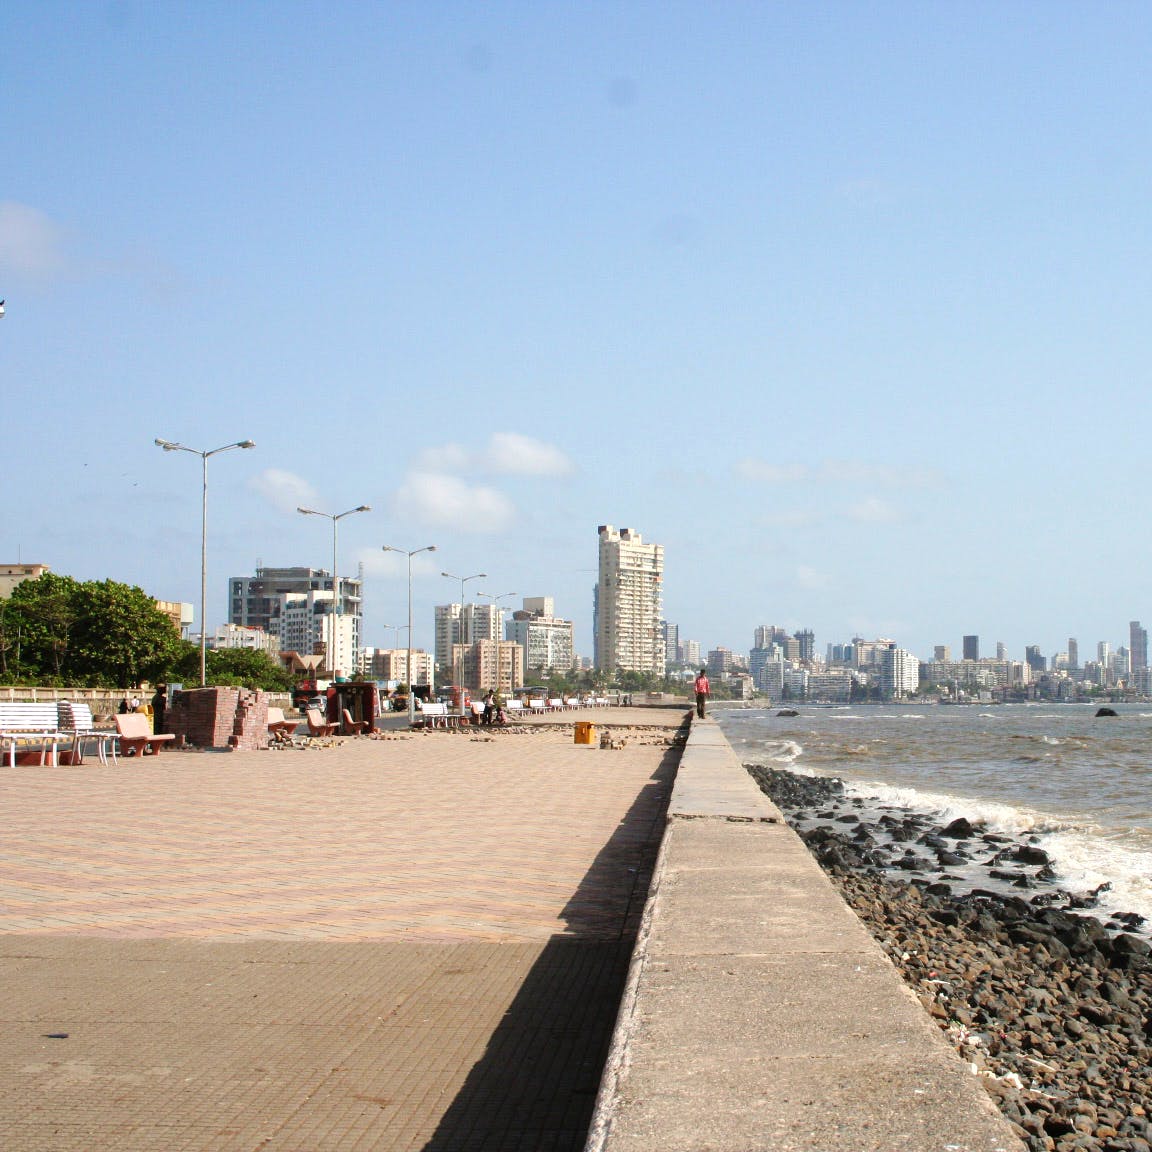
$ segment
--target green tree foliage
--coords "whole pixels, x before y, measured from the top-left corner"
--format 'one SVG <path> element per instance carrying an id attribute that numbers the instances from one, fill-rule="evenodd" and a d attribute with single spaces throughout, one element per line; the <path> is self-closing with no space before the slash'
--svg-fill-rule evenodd
<path id="1" fill-rule="evenodd" d="M 175 625 L 141 589 L 112 581 L 80 582 L 70 577 L 48 573 L 18 585 L 5 605 L 0 624 L 3 634 L 0 645 L 5 676 L 25 683 L 70 686 L 127 686 L 163 676 L 179 649 L 180 639 Z"/>
<path id="2" fill-rule="evenodd" d="M 277 661 L 264 652 L 247 649 L 219 649 L 206 652 L 206 675 L 209 686 L 236 686 L 280 692 L 290 691 L 294 683 L 292 675 Z M 182 640 L 178 656 L 172 663 L 166 677 L 171 682 L 181 682 L 187 687 L 199 686 L 200 660 L 199 645 Z"/>

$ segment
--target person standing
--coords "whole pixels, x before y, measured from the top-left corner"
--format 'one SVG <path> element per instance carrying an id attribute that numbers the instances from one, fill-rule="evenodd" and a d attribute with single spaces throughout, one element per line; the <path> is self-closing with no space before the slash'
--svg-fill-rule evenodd
<path id="1" fill-rule="evenodd" d="M 705 718 L 706 704 L 710 688 L 705 668 L 702 668 L 695 680 L 694 686 L 697 714 L 699 718 Z"/>
<path id="2" fill-rule="evenodd" d="M 153 713 L 153 731 L 158 734 L 166 732 L 165 722 L 167 702 L 167 685 L 162 683 L 157 686 L 157 690 L 151 701 Z"/>

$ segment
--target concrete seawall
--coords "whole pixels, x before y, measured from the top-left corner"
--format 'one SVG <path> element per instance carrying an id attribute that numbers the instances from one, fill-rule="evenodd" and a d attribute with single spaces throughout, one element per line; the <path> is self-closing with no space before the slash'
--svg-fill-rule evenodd
<path id="1" fill-rule="evenodd" d="M 1024 1148 L 982 1088 L 772 803 L 758 790 L 713 720 L 695 721 L 677 775 L 662 844 L 585 1152 L 754 1152 L 867 1152 L 1017 1152 Z"/>

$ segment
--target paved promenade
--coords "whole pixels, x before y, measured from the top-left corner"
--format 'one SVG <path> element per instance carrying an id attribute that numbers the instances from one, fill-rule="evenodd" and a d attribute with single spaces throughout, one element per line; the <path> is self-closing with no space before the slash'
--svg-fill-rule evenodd
<path id="1" fill-rule="evenodd" d="M 678 754 L 667 742 L 685 714 L 679 710 L 629 709 L 566 714 L 483 737 L 438 732 L 353 741 L 329 749 L 230 754 L 171 751 L 110 766 L 4 769 L 0 776 L 4 832 L 0 845 L 0 1144 L 13 1152 L 102 1152 L 403 1150 L 579 1150 L 583 1142 L 654 859 Z M 609 725 L 628 745 L 613 751 L 571 743 L 576 718 Z"/>

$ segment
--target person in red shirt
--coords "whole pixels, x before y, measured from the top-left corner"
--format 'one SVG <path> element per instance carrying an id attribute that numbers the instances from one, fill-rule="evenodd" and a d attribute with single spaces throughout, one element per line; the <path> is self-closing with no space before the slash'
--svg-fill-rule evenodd
<path id="1" fill-rule="evenodd" d="M 695 680 L 694 687 L 696 702 L 697 714 L 700 719 L 705 717 L 706 702 L 709 694 L 709 682 L 706 673 L 706 669 L 702 668 Z"/>

